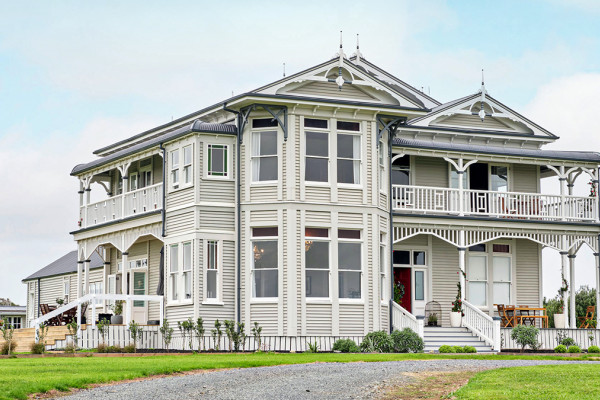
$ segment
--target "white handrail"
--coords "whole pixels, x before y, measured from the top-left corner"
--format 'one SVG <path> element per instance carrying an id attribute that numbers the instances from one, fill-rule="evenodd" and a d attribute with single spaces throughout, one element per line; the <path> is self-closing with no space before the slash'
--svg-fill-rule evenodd
<path id="1" fill-rule="evenodd" d="M 464 312 L 463 322 L 465 327 L 492 347 L 495 351 L 500 351 L 500 321 L 493 318 L 483 312 L 478 308 L 466 301 L 463 300 Z"/>
<path id="2" fill-rule="evenodd" d="M 391 300 L 392 310 L 392 327 L 396 330 L 401 330 L 407 327 L 411 329 L 415 332 L 422 338 L 424 337 L 424 322 L 422 319 L 418 319 L 413 315 L 397 303 Z"/>

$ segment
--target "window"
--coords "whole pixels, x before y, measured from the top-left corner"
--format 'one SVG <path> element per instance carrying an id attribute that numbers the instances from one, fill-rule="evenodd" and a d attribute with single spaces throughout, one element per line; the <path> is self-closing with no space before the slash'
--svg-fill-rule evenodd
<path id="1" fill-rule="evenodd" d="M 253 266 L 252 270 L 253 276 L 253 296 L 256 298 L 278 298 L 278 231 L 275 226 L 274 228 L 252 228 L 252 234 Z"/>
<path id="2" fill-rule="evenodd" d="M 360 123 L 356 122 L 341 121 L 337 121 L 337 130 L 353 131 L 358 132 L 360 131 Z"/>
<path id="3" fill-rule="evenodd" d="M 252 128 L 258 128 L 277 127 L 278 125 L 278 121 L 273 118 L 263 118 L 261 119 L 253 119 L 252 122 Z"/>
<path id="4" fill-rule="evenodd" d="M 65 304 L 68 304 L 69 300 L 70 288 L 70 278 L 66 277 L 64 278 L 63 279 L 63 298 L 65 302 Z"/>
<path id="5" fill-rule="evenodd" d="M 329 253 L 329 238 L 328 229 L 320 228 L 305 228 L 305 293 L 306 297 L 321 298 L 329 298 L 329 278 L 330 274 Z"/>
<path id="6" fill-rule="evenodd" d="M 139 182 L 138 187 L 143 188 L 152 185 L 152 158 L 148 158 L 139 162 Z"/>
<path id="7" fill-rule="evenodd" d="M 385 293 L 386 293 L 385 277 L 386 275 L 386 251 L 385 234 L 381 233 L 380 236 L 380 245 L 379 249 L 380 251 L 379 258 L 380 280 L 380 298 L 382 301 L 386 299 Z"/>
<path id="8" fill-rule="evenodd" d="M 215 177 L 228 177 L 228 145 L 208 144 L 207 150 L 208 156 L 208 161 L 207 172 L 208 176 Z"/>
<path id="9" fill-rule="evenodd" d="M 28 306 L 29 318 L 34 318 L 35 314 L 35 310 L 37 309 L 35 301 L 35 288 L 34 283 L 30 283 L 29 285 L 28 302 Z"/>
<path id="10" fill-rule="evenodd" d="M 467 287 L 468 291 L 467 296 L 470 303 L 476 306 L 487 306 L 487 255 L 476 255 L 470 254 L 468 259 L 467 272 Z"/>
<path id="11" fill-rule="evenodd" d="M 492 289 L 493 293 L 493 304 L 511 304 L 511 256 L 498 256 L 494 255 L 492 258 L 492 265 L 493 285 Z"/>
<path id="12" fill-rule="evenodd" d="M 394 250 L 393 253 L 393 264 L 406 265 L 410 265 L 410 251 L 406 250 Z"/>
<path id="13" fill-rule="evenodd" d="M 450 165 L 450 188 L 453 188 L 458 189 L 459 187 L 459 174 L 458 172 L 453 165 Z M 463 176 L 463 189 L 468 189 L 468 181 L 469 183 L 468 174 L 468 170 L 462 174 Z"/>
<path id="14" fill-rule="evenodd" d="M 337 183 L 356 184 L 360 184 L 361 149 L 360 143 L 361 137 L 358 135 L 337 133 Z"/>
<path id="15" fill-rule="evenodd" d="M 508 167 L 504 166 L 491 166 L 491 173 L 490 190 L 500 192 L 508 192 Z"/>
<path id="16" fill-rule="evenodd" d="M 4 318 L 7 322 L 8 326 L 12 326 L 13 329 L 20 329 L 22 328 L 22 324 L 21 317 L 15 316 L 9 316 Z"/>
<path id="17" fill-rule="evenodd" d="M 183 170 L 184 184 L 188 185 L 192 183 L 192 145 L 188 145 L 183 148 L 184 161 L 183 164 Z"/>
<path id="18" fill-rule="evenodd" d="M 415 270 L 414 273 L 414 278 L 415 292 L 414 296 L 416 301 L 420 301 L 424 300 L 424 276 L 425 272 L 422 270 Z"/>
<path id="19" fill-rule="evenodd" d="M 178 279 L 179 259 L 179 246 L 175 244 L 170 246 L 170 280 L 171 296 L 171 300 L 176 301 L 178 300 L 178 287 L 177 283 Z"/>
<path id="20" fill-rule="evenodd" d="M 385 180 L 385 156 L 384 151 L 385 153 L 384 145 L 383 141 L 380 141 L 379 144 L 378 154 L 379 176 L 379 188 L 380 190 L 384 190 Z"/>
<path id="21" fill-rule="evenodd" d="M 405 156 L 395 159 L 392 164 L 392 185 L 410 185 L 410 156 L 406 155 Z"/>
<path id="22" fill-rule="evenodd" d="M 103 294 L 103 282 L 95 282 L 89 284 L 89 294 Z M 95 307 L 100 307 L 103 305 L 103 301 L 97 298 L 94 302 Z"/>
<path id="23" fill-rule="evenodd" d="M 207 243 L 206 266 L 206 299 L 217 300 L 219 297 L 218 283 L 219 279 L 218 275 L 219 273 L 219 264 L 218 241 L 210 240 Z"/>
<path id="24" fill-rule="evenodd" d="M 171 182 L 172 188 L 178 188 L 179 186 L 179 150 L 175 150 L 171 152 Z"/>
<path id="25" fill-rule="evenodd" d="M 135 173 L 131 173 L 129 176 L 129 191 L 134 191 L 138 189 L 138 175 L 136 171 Z"/>
<path id="26" fill-rule="evenodd" d="M 329 132 L 305 132 L 306 142 L 305 173 L 305 181 L 322 182 L 328 182 L 329 151 L 328 144 Z"/>
<path id="27" fill-rule="evenodd" d="M 182 270 L 183 276 L 184 298 L 187 299 L 192 299 L 192 255 L 191 242 L 187 242 L 183 244 L 183 263 Z"/>
<path id="28" fill-rule="evenodd" d="M 329 129 L 328 128 L 328 120 L 320 119 L 305 118 L 304 121 L 304 127 L 311 128 Z"/>
<path id="29" fill-rule="evenodd" d="M 277 131 L 263 131 L 261 132 L 253 132 L 252 139 L 252 178 L 253 182 L 266 181 L 275 181 L 278 179 L 277 146 Z"/>
<path id="30" fill-rule="evenodd" d="M 361 251 L 362 245 L 360 241 L 360 231 L 354 230 L 338 229 L 338 274 L 339 298 L 354 299 L 358 299 L 362 298 L 361 284 L 362 266 L 362 260 Z"/>

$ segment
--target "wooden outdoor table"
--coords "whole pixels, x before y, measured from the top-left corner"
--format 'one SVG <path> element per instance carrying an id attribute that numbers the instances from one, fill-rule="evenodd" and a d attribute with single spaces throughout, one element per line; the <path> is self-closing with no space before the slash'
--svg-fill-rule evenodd
<path id="1" fill-rule="evenodd" d="M 546 314 L 546 308 L 542 307 L 514 307 L 514 309 L 511 307 L 514 313 L 514 317 L 517 323 L 518 324 L 522 324 L 524 319 L 541 319 L 543 328 L 548 328 L 548 317 Z M 523 311 L 531 311 L 534 313 L 529 315 L 525 314 L 522 314 Z M 540 315 L 536 315 L 536 311 L 540 311 Z M 521 312 L 521 315 L 516 313 Z"/>

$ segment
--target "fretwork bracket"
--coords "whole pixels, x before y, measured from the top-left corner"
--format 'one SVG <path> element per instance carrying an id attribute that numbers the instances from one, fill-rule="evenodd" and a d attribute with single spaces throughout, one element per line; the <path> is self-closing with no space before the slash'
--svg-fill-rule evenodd
<path id="1" fill-rule="evenodd" d="M 406 122 L 406 117 L 400 116 L 381 115 L 377 115 L 377 124 L 378 128 L 377 137 L 377 146 L 379 149 L 381 139 L 384 133 L 387 131 L 389 135 L 390 140 L 395 136 L 397 131 L 398 127 Z M 386 119 L 389 122 L 385 122 Z"/>
<path id="2" fill-rule="evenodd" d="M 238 117 L 238 141 L 241 145 L 243 141 L 243 133 L 246 125 L 247 125 L 251 112 L 258 108 L 262 108 L 269 113 L 282 129 L 284 134 L 284 141 L 287 141 L 288 135 L 288 106 L 262 104 L 253 104 L 249 106 L 241 108 Z"/>

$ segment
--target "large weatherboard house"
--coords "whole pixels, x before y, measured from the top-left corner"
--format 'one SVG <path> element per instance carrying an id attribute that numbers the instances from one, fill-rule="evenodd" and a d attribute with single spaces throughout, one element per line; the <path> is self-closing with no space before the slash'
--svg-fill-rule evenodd
<path id="1" fill-rule="evenodd" d="M 463 325 L 493 348 L 499 340 L 491 317 L 497 317 L 495 304 L 542 305 L 542 248 L 552 248 L 562 260 L 564 280 L 573 282 L 577 252 L 584 244 L 598 253 L 599 218 L 597 189 L 592 196 L 573 196 L 572 189 L 576 178 L 598 185 L 599 153 L 543 150 L 559 138 L 489 95 L 484 85 L 476 92 L 444 105 L 366 60 L 359 51 L 348 59 L 341 48 L 339 54 L 329 61 L 97 150 L 98 159 L 75 167 L 70 174 L 80 181 L 80 220 L 73 234 L 78 250 L 57 274 L 34 275 L 27 280 L 29 325 L 39 321 L 39 303 L 53 303 L 56 297 L 68 297 L 69 302 L 96 293 L 162 296 L 164 302 L 131 300 L 124 319 L 145 322 L 167 318 L 171 323 L 201 316 L 209 328 L 215 319 L 241 321 L 248 327 L 258 321 L 265 335 L 289 337 L 316 336 L 362 336 L 369 332 L 409 326 L 422 333 L 419 322 L 430 302 L 440 303 L 440 324 L 448 327 L 451 306 L 461 282 L 464 313 Z M 560 193 L 541 194 L 541 180 L 559 179 Z M 394 283 L 405 286 L 401 305 L 394 302 Z M 90 190 L 105 193 L 105 200 L 90 203 Z M 106 313 L 108 301 L 95 301 L 93 308 Z M 573 310 L 569 323 L 575 327 Z"/>

